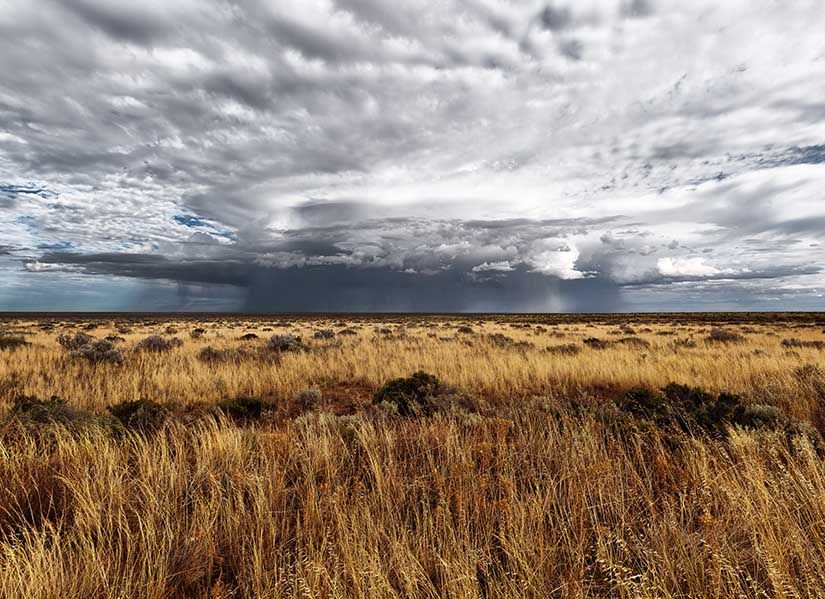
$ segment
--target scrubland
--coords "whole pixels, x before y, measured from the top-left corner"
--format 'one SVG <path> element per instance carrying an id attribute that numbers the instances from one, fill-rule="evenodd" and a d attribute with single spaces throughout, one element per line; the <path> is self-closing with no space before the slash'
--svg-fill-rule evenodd
<path id="1" fill-rule="evenodd" d="M 825 316 L 814 314 L 629 315 L 605 316 L 145 316 L 6 316 L 0 323 L 0 598 L 343 597 L 825 597 Z"/>

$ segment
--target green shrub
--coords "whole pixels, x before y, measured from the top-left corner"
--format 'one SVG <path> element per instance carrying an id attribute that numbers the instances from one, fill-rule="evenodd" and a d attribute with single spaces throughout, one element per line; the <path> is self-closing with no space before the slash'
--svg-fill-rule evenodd
<path id="1" fill-rule="evenodd" d="M 401 416 L 411 416 L 429 413 L 431 407 L 429 404 L 435 394 L 439 391 L 440 383 L 435 376 L 422 371 L 417 371 L 410 377 L 393 379 L 385 383 L 374 395 L 374 404 L 387 404 Z"/>
<path id="2" fill-rule="evenodd" d="M 738 426 L 751 429 L 767 429 L 774 430 L 782 428 L 790 430 L 792 423 L 778 407 L 764 405 L 746 405 L 740 396 L 724 392 L 717 394 L 710 393 L 700 388 L 671 383 L 659 392 L 648 389 L 631 389 L 626 392 L 620 403 L 621 410 L 637 419 L 654 423 L 660 427 L 697 436 L 725 437 L 728 426 Z"/>
<path id="3" fill-rule="evenodd" d="M 258 420 L 261 418 L 268 406 L 264 401 L 259 398 L 251 397 L 240 397 L 221 401 L 217 406 L 220 411 L 231 418 L 237 420 Z"/>
<path id="4" fill-rule="evenodd" d="M 127 429 L 144 433 L 156 432 L 166 423 L 171 411 L 166 407 L 156 402 L 144 399 L 122 402 L 108 407 L 109 413 L 114 417 Z"/>

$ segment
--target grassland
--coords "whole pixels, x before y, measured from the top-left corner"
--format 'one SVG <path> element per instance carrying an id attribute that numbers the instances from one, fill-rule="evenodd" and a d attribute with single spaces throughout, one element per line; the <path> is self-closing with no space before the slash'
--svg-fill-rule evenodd
<path id="1" fill-rule="evenodd" d="M 7 316 L 0 323 L 0 597 L 150 597 L 823 597 L 825 588 L 825 315 L 720 315 L 251 317 Z M 433 377 L 384 384 L 422 370 Z"/>

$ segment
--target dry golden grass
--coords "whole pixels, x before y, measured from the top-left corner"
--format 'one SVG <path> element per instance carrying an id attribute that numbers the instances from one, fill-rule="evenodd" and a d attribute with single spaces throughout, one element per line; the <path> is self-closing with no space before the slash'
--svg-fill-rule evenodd
<path id="1" fill-rule="evenodd" d="M 745 336 L 740 343 L 705 342 L 716 317 L 667 319 L 629 315 L 612 319 L 462 318 L 436 317 L 277 319 L 132 321 L 129 333 L 116 333 L 121 322 L 106 321 L 88 332 L 98 338 L 119 334 L 126 361 L 123 365 L 94 364 L 74 358 L 54 341 L 58 334 L 82 330 L 85 322 L 62 321 L 46 331 L 38 320 L 7 320 L 2 330 L 25 337 L 32 345 L 0 352 L 0 597 L 132 598 L 201 597 L 825 597 L 825 461 L 822 450 L 825 377 L 815 367 L 802 377 L 800 367 L 823 364 L 823 349 L 781 346 L 782 338 L 825 341 L 822 322 L 814 317 L 763 318 L 723 325 Z M 605 409 L 629 387 L 659 388 L 671 382 L 741 394 L 747 403 L 774 405 L 806 425 L 808 434 L 791 436 L 784 431 L 732 429 L 726 438 L 693 437 L 654 427 L 628 428 L 613 423 Z M 22 424 L 10 410 L 20 395 L 64 398 L 69 406 L 104 416 L 109 405 L 143 398 L 175 404 L 176 416 L 156 433 L 113 432 L 103 424 L 72 426 Z M 467 392 L 484 410 L 449 410 L 405 419 L 371 405 L 371 392 L 388 379 L 424 370 Z M 274 416 L 242 422 L 200 413 L 204 405 L 242 396 L 260 397 L 273 407 Z M 184 346 L 155 355 L 133 349 L 142 338 L 174 326 Z M 311 349 L 274 356 L 263 347 L 274 333 L 299 333 Z M 202 362 L 197 355 L 205 347 L 249 350 L 249 355 L 233 363 Z M 354 328 L 358 334 L 315 341 L 312 332 Z M 295 397 L 312 386 L 320 390 L 320 400 L 306 406 Z M 545 348 L 566 343 L 582 347 L 576 355 L 549 353 Z M 582 343 L 592 337 L 613 342 L 604 350 Z M 511 337 L 513 344 L 495 343 L 495 332 Z M 207 332 L 195 340 L 188 332 L 198 326 Z M 631 336 L 648 343 L 618 343 Z M 695 348 L 673 343 L 693 338 Z M 239 341 L 249 331 L 261 338 Z"/>

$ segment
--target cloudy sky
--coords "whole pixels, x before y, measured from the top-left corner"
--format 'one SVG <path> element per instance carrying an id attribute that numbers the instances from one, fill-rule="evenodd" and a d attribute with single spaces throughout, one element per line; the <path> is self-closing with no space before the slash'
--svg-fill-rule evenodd
<path id="1" fill-rule="evenodd" d="M 556 0 L 550 3 L 520 0 L 0 0 L 0 310 L 252 310 L 595 311 L 825 308 L 825 4 L 820 0 Z"/>

